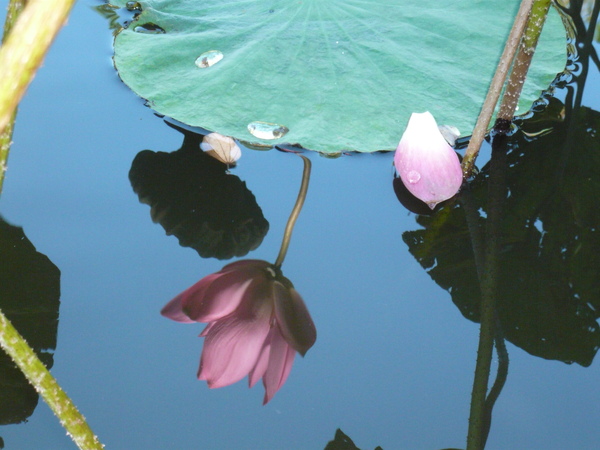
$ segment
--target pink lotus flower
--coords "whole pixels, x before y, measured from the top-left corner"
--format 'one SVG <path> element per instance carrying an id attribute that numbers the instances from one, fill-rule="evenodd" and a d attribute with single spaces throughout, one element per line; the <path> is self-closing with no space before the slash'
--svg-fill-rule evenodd
<path id="1" fill-rule="evenodd" d="M 395 167 L 403 183 L 412 194 L 424 202 L 432 209 L 440 202 L 453 197 L 459 190 L 463 179 L 461 167 L 458 157 L 453 149 L 446 141 L 439 130 L 435 119 L 429 112 L 412 114 L 407 127 L 398 145 L 394 158 Z"/>
<path id="2" fill-rule="evenodd" d="M 283 276 L 279 268 L 265 261 L 257 260 L 244 260 L 229 264 L 220 271 L 205 277 L 170 301 L 160 313 L 175 321 L 191 323 L 204 322 L 208 324 L 200 336 L 205 338 L 198 375 L 199 379 L 206 380 L 211 389 L 233 384 L 248 375 L 250 388 L 261 378 L 265 389 L 264 404 L 268 403 L 285 382 L 290 372 L 296 351 L 303 356 L 316 340 L 316 330 L 305 304 L 289 280 Z"/>

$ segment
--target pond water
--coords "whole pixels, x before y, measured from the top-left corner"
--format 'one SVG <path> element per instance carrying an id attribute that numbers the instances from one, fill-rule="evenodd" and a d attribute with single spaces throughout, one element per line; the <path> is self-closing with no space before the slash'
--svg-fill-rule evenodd
<path id="1" fill-rule="evenodd" d="M 111 37 L 106 20 L 93 8 L 102 2 L 79 1 L 20 105 L 0 211 L 5 222 L 22 228 L 30 242 L 60 270 L 60 310 L 52 373 L 77 405 L 108 449 L 323 449 L 339 427 L 361 448 L 406 449 L 464 448 L 480 326 L 464 317 L 448 291 L 440 287 L 410 252 L 402 234 L 429 226 L 399 203 L 393 188 L 393 154 L 347 155 L 334 159 L 306 153 L 313 165 L 307 200 L 295 228 L 283 271 L 303 297 L 317 328 L 317 341 L 304 358 L 297 357 L 287 382 L 265 407 L 261 384 L 249 389 L 245 380 L 221 389 L 210 389 L 195 377 L 202 348 L 202 324 L 178 324 L 159 315 L 160 309 L 177 294 L 228 262 L 199 257 L 194 249 L 183 247 L 150 219 L 150 206 L 139 202 L 128 177 L 135 156 L 144 149 L 167 152 L 181 148 L 183 135 L 159 118 L 120 82 L 111 64 Z M 583 365 L 538 357 L 507 341 L 510 364 L 507 382 L 495 405 L 487 449 L 594 449 L 600 441 L 600 369 L 593 359 L 597 345 Z M 245 182 L 270 225 L 262 244 L 245 257 L 274 262 L 302 176 L 302 160 L 289 152 L 246 150 L 231 173 Z M 25 423 L 2 426 L 0 432 L 7 449 L 62 449 L 75 447 L 42 399 Z M 582 104 L 597 111 L 600 106 L 597 67 L 591 64 Z M 589 207 L 598 201 L 593 190 L 581 190 L 581 202 Z M 591 285 L 588 303 L 598 305 L 598 284 Z M 583 265 L 595 277 L 597 258 Z M 599 172 L 584 175 L 597 187 Z M 590 147 L 600 149 L 596 128 Z M 597 224 L 579 224 L 594 235 Z M 559 317 L 564 311 L 559 308 L 548 313 Z M 585 248 L 582 254 L 593 255 L 595 249 Z"/>

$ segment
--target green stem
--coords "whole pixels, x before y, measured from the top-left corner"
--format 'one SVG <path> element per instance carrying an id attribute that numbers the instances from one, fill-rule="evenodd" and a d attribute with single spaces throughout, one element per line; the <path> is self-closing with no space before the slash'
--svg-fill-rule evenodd
<path id="1" fill-rule="evenodd" d="M 307 193 L 310 177 L 311 167 L 311 163 L 309 159 L 302 155 L 300 155 L 304 163 L 303 175 L 301 185 L 296 202 L 287 222 L 282 243 L 275 264 L 274 264 L 276 268 L 280 268 L 285 258 L 289 245 L 295 223 L 299 215 L 305 200 Z"/>
<path id="2" fill-rule="evenodd" d="M 17 106 L 56 35 L 67 19 L 75 0 L 28 0 L 24 9 L 22 5 L 26 2 L 12 1 L 8 11 L 14 21 L 14 13 L 22 9 L 10 32 L 6 33 L 0 52 L 0 114 L 0 134 L 8 144 L 4 144 L 0 156 L 0 187 L 3 181 L 11 136 L 12 132 L 5 131 L 14 116 Z"/>
<path id="3" fill-rule="evenodd" d="M 74 0 L 56 1 L 32 0 L 10 0 L 3 35 L 3 43 L 0 49 L 0 122 L 0 193 L 1 193 L 12 137 L 17 106 L 33 76 L 39 66 L 51 43 L 68 16 Z M 89 450 L 103 449 L 103 445 L 98 440 L 81 414 L 35 353 L 0 310 L 0 345 L 13 360 L 36 390 L 50 407 L 70 436 L 80 449 Z"/>
<path id="4" fill-rule="evenodd" d="M 501 103 L 497 117 L 497 120 L 505 127 L 512 122 L 522 90 L 537 44 L 550 7 L 550 0 L 536 0 L 532 9 L 530 18 L 518 51 L 515 60 Z"/>
<path id="5" fill-rule="evenodd" d="M 469 178 L 472 172 L 474 164 L 483 141 L 510 68 L 522 37 L 534 2 L 534 0 L 522 0 L 521 5 L 519 9 L 499 63 L 489 89 L 462 162 L 463 174 L 465 178 Z"/>
<path id="6" fill-rule="evenodd" d="M 0 195 L 2 192 L 4 176 L 7 169 L 7 165 L 8 157 L 12 140 L 16 110 L 15 109 L 8 124 L 0 132 Z M 26 4 L 26 0 L 10 0 L 7 11 L 2 40 L 4 42 L 15 24 L 18 17 Z"/>
<path id="7" fill-rule="evenodd" d="M 15 120 L 16 114 L 16 109 L 9 122 L 5 127 L 0 133 L 0 194 L 2 193 L 4 177 L 7 169 L 8 157 L 12 141 Z"/>
<path id="8" fill-rule="evenodd" d="M 26 5 L 28 1 L 24 0 L 10 0 L 7 11 L 4 28 L 2 41 L 4 42 L 9 34 L 17 19 L 19 15 Z"/>
<path id="9" fill-rule="evenodd" d="M 0 345 L 14 361 L 29 381 L 50 407 L 70 436 L 80 449 L 90 450 L 103 449 L 102 445 L 89 427 L 85 419 L 77 409 L 69 398 L 35 353 L 0 310 Z"/>

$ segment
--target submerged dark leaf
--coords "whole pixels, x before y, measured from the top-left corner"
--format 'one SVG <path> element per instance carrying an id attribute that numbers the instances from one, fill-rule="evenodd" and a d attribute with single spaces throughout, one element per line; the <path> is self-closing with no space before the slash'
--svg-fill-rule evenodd
<path id="1" fill-rule="evenodd" d="M 181 149 L 170 153 L 145 150 L 139 153 L 134 160 L 129 175 L 130 181 L 141 202 L 149 204 L 153 221 L 161 224 L 168 235 L 176 235 L 181 246 L 194 248 L 201 257 L 223 259 L 243 256 L 260 245 L 270 226 L 254 196 L 238 177 L 228 172 L 225 164 L 209 156 L 199 148 L 202 136 L 179 128 L 186 135 Z"/>
<path id="2" fill-rule="evenodd" d="M 0 216 L 0 308 L 7 317 L 36 353 L 48 369 L 53 366 L 53 352 L 56 347 L 60 296 L 60 271 L 46 256 L 38 252 L 24 234 L 22 228 L 10 225 Z M 24 421 L 33 413 L 38 401 L 38 395 L 22 373 L 7 354 L 0 350 L 0 424 L 16 424 Z"/>

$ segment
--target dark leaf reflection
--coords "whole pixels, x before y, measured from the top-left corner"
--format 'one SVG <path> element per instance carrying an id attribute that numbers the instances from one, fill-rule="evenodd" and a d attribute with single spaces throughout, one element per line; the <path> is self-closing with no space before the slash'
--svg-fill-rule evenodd
<path id="1" fill-rule="evenodd" d="M 50 369 L 53 364 L 53 352 L 56 347 L 60 298 L 60 271 L 46 256 L 38 252 L 24 234 L 22 228 L 11 225 L 0 216 L 0 308 L 37 354 L 41 361 Z M 38 395 L 22 373 L 7 354 L 0 350 L 0 424 L 15 424 L 25 421 L 34 411 L 38 402 Z"/>
<path id="2" fill-rule="evenodd" d="M 324 450 L 361 450 L 354 443 L 350 437 L 345 434 L 342 430 L 338 428 L 336 432 L 333 440 L 329 441 Z M 382 450 L 381 446 L 377 446 L 374 450 Z"/>
<path id="3" fill-rule="evenodd" d="M 229 172 L 226 165 L 206 154 L 199 148 L 203 135 L 168 124 L 185 135 L 181 149 L 170 153 L 147 150 L 139 152 L 133 162 L 128 176 L 134 191 L 138 194 L 140 202 L 150 204 L 152 220 L 161 224 L 168 235 L 176 235 L 181 246 L 194 248 L 203 258 L 213 257 L 221 260 L 243 256 L 260 245 L 270 226 L 254 196 L 247 188 L 245 182 Z"/>
<path id="4" fill-rule="evenodd" d="M 541 130 L 530 125 L 549 123 L 552 119 L 547 111 L 525 123 L 506 141 L 507 160 L 506 177 L 508 189 L 504 203 L 504 214 L 501 220 L 497 311 L 505 338 L 535 356 L 589 366 L 600 345 L 600 328 L 596 321 L 600 316 L 600 281 L 595 273 L 600 264 L 600 238 L 597 226 L 600 220 L 596 199 L 600 197 L 598 139 L 594 134 L 600 127 L 600 113 L 582 107 L 570 121 Z M 478 322 L 480 291 L 470 229 L 485 227 L 488 205 L 487 191 L 490 168 L 486 166 L 454 205 L 449 206 L 433 217 L 419 216 L 417 221 L 424 229 L 404 233 L 403 238 L 410 251 L 438 284 L 451 293 L 453 301 L 464 316 Z"/>

